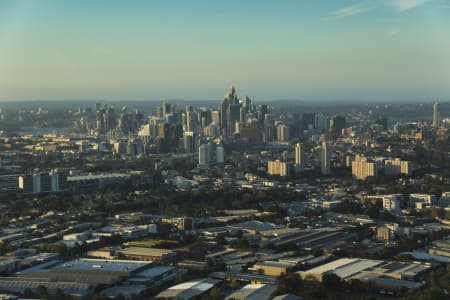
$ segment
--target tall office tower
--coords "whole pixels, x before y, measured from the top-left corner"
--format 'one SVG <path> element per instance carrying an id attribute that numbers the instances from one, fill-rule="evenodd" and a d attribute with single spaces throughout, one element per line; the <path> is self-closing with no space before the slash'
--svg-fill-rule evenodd
<path id="1" fill-rule="evenodd" d="M 234 103 L 229 105 L 227 115 L 228 134 L 229 136 L 233 133 L 235 132 L 235 127 L 236 121 L 240 122 L 240 109 L 241 107 L 239 103 Z"/>
<path id="2" fill-rule="evenodd" d="M 252 102 L 250 98 L 247 96 L 246 95 L 242 101 L 242 106 L 248 109 L 249 110 L 251 110 L 252 106 Z"/>
<path id="3" fill-rule="evenodd" d="M 96 103 L 94 108 L 96 113 L 98 111 L 102 108 L 102 104 L 100 103 Z"/>
<path id="4" fill-rule="evenodd" d="M 315 128 L 321 130 L 328 130 L 329 125 L 329 121 L 328 117 L 321 113 L 319 113 L 315 115 Z"/>
<path id="5" fill-rule="evenodd" d="M 206 136 L 211 138 L 215 138 L 219 136 L 220 134 L 220 128 L 218 124 L 212 123 L 210 124 L 204 128 L 203 133 Z"/>
<path id="6" fill-rule="evenodd" d="M 162 109 L 161 113 L 163 118 L 166 114 L 168 114 L 172 112 L 171 109 L 171 105 L 167 103 L 163 102 L 162 105 Z"/>
<path id="7" fill-rule="evenodd" d="M 278 141 L 282 142 L 286 142 L 289 141 L 290 137 L 289 126 L 288 126 L 284 124 L 281 124 L 277 126 L 277 137 Z"/>
<path id="8" fill-rule="evenodd" d="M 260 126 L 262 126 L 264 122 L 266 114 L 268 113 L 268 110 L 267 105 L 262 105 L 258 106 L 257 114 L 258 120 L 260 124 Z"/>
<path id="9" fill-rule="evenodd" d="M 382 116 L 378 119 L 377 119 L 375 123 L 381 125 L 383 129 L 383 130 L 387 130 L 388 128 L 388 120 L 386 116 Z"/>
<path id="10" fill-rule="evenodd" d="M 184 134 L 184 149 L 186 153 L 195 153 L 197 148 L 196 141 L 196 137 L 193 131 L 185 131 Z"/>
<path id="11" fill-rule="evenodd" d="M 234 87 L 232 86 L 226 95 L 225 93 L 220 109 L 221 111 L 220 117 L 221 119 L 221 129 L 224 136 L 231 136 L 232 132 L 234 128 L 235 121 L 240 119 L 240 107 L 239 100 L 236 95 Z"/>
<path id="12" fill-rule="evenodd" d="M 241 107 L 240 108 L 240 123 L 241 123 L 245 124 L 247 119 L 247 108 L 243 106 Z"/>
<path id="13" fill-rule="evenodd" d="M 433 124 L 431 124 L 435 127 L 439 127 L 440 121 L 440 104 L 437 102 L 435 102 L 433 108 Z"/>
<path id="14" fill-rule="evenodd" d="M 331 172 L 330 159 L 331 153 L 330 146 L 325 142 L 322 143 L 321 152 L 321 173 L 325 175 L 331 174 L 329 173 Z"/>
<path id="15" fill-rule="evenodd" d="M 220 122 L 220 111 L 218 110 L 213 110 L 211 111 L 211 115 L 212 123 L 213 123 L 217 125 L 218 125 L 222 124 Z"/>
<path id="16" fill-rule="evenodd" d="M 212 122 L 212 117 L 211 110 L 205 109 L 207 108 L 201 108 L 203 109 L 199 111 L 199 116 L 198 114 L 199 120 L 199 124 L 203 124 L 202 125 L 203 128 L 208 125 Z"/>
<path id="17" fill-rule="evenodd" d="M 338 133 L 342 133 L 342 129 L 344 129 L 346 125 L 346 120 L 344 116 L 342 116 L 336 115 L 338 116 L 334 116 L 331 120 L 331 122 L 330 126 L 332 130 Z"/>
<path id="18" fill-rule="evenodd" d="M 264 140 L 265 142 L 273 140 L 276 133 L 275 131 L 274 124 L 274 119 L 272 114 L 265 114 L 264 122 L 263 124 L 264 136 Z"/>
<path id="19" fill-rule="evenodd" d="M 302 116 L 302 124 L 303 130 L 306 130 L 314 128 L 315 124 L 315 113 L 303 113 Z"/>
<path id="20" fill-rule="evenodd" d="M 224 147 L 221 145 L 220 145 L 216 147 L 216 162 L 219 164 L 223 164 L 225 161 L 225 154 Z"/>
<path id="21" fill-rule="evenodd" d="M 207 145 L 209 144 L 204 144 L 200 145 L 198 153 L 198 165 L 201 166 L 208 166 L 210 163 L 210 147 Z"/>
<path id="22" fill-rule="evenodd" d="M 304 147 L 302 143 L 297 143 L 295 146 L 295 164 L 297 171 L 303 171 L 304 167 Z"/>
<path id="23" fill-rule="evenodd" d="M 187 131 L 190 131 L 197 132 L 197 128 L 198 124 L 197 119 L 194 112 L 187 112 L 186 115 L 186 125 Z"/>
<path id="24" fill-rule="evenodd" d="M 228 118 L 228 109 L 230 105 L 228 98 L 224 98 L 222 102 L 221 103 L 220 109 L 221 133 L 225 136 L 229 135 L 228 134 L 228 126 L 227 122 Z"/>

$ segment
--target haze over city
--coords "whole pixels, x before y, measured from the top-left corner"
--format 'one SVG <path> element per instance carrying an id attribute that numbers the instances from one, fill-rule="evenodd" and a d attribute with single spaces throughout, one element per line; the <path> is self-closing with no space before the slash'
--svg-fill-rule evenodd
<path id="1" fill-rule="evenodd" d="M 450 281 L 450 0 L 207 0 L 124 1 L 100 0 L 0 0 L 0 300 L 42 299 L 61 300 L 449 300 Z"/>
<path id="2" fill-rule="evenodd" d="M 216 100 L 225 86 L 236 85 L 242 92 L 263 100 L 289 99 L 306 101 L 310 100 L 413 101 L 450 100 L 450 4 L 449 0 L 283 1 L 119 1 L 54 1 L 0 0 L 0 100 L 53 100 L 76 99 L 117 100 L 152 100 L 169 99 Z"/>

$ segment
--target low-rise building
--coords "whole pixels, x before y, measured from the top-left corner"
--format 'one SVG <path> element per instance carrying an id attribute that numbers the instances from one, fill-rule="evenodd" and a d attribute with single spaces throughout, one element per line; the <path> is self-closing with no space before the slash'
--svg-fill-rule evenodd
<path id="1" fill-rule="evenodd" d="M 156 299 L 176 299 L 185 300 L 198 298 L 205 294 L 221 282 L 220 280 L 210 279 L 196 279 L 173 286 L 163 291 L 156 296 Z"/>
<path id="2" fill-rule="evenodd" d="M 289 264 L 273 261 L 267 261 L 263 262 L 259 262 L 253 265 L 252 269 L 260 274 L 271 276 L 279 276 L 282 274 L 287 274 L 288 270 L 292 269 L 295 265 Z"/>
<path id="3" fill-rule="evenodd" d="M 232 293 L 225 298 L 225 300 L 267 300 L 271 299 L 271 295 L 276 291 L 276 286 L 267 284 L 249 284 Z"/>

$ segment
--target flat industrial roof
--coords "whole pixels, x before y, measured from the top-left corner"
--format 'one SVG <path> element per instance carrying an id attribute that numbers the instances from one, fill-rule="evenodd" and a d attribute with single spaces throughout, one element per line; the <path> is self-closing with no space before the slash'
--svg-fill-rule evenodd
<path id="1" fill-rule="evenodd" d="M 259 262 L 254 264 L 255 268 L 257 266 L 270 267 L 287 268 L 291 268 L 292 266 L 292 264 L 288 264 L 280 262 L 274 261 L 262 261 L 264 262 Z"/>
<path id="2" fill-rule="evenodd" d="M 270 299 L 270 298 L 272 294 L 276 289 L 276 285 L 260 284 L 249 284 L 238 290 L 236 291 L 231 294 L 225 298 L 225 300 L 234 299 L 257 300 L 263 300 Z"/>
<path id="3" fill-rule="evenodd" d="M 338 276 L 343 279 L 345 279 L 357 273 L 367 269 L 370 268 L 377 266 L 383 263 L 383 261 L 369 260 L 363 259 L 365 260 L 359 260 L 337 269 L 334 273 Z"/>
<path id="4" fill-rule="evenodd" d="M 172 271 L 176 269 L 175 267 L 167 266 L 156 266 L 151 268 L 143 270 L 136 274 L 136 276 L 151 277 L 156 277 L 161 275 L 167 272 Z"/>
<path id="5" fill-rule="evenodd" d="M 136 261 L 126 260 L 115 260 L 93 259 L 77 259 L 59 265 L 54 268 L 57 269 L 73 270 L 84 271 L 99 271 L 122 272 L 127 272 L 127 273 L 135 271 L 150 264 L 149 262 Z"/>
<path id="6" fill-rule="evenodd" d="M 138 295 L 142 293 L 147 290 L 146 286 L 137 285 L 129 286 L 121 285 L 117 285 L 119 286 L 115 286 L 102 290 L 100 294 L 108 297 L 121 295 L 128 296 Z"/>
<path id="7" fill-rule="evenodd" d="M 320 266 L 304 271 L 300 271 L 299 274 L 308 274 L 321 275 L 331 271 L 341 278 L 344 279 L 364 270 L 380 265 L 384 263 L 383 261 L 373 260 L 354 258 L 342 258 Z"/>
<path id="8" fill-rule="evenodd" d="M 185 299 L 189 299 L 202 294 L 212 288 L 221 281 L 220 280 L 208 279 L 201 279 L 197 280 L 194 280 L 175 285 L 165 290 L 156 296 L 156 298 L 168 298 Z"/>
<path id="9" fill-rule="evenodd" d="M 119 251 L 121 253 L 122 253 L 126 255 L 147 256 L 161 256 L 169 254 L 171 254 L 175 251 L 168 249 L 149 248 L 143 247 L 129 247 L 131 248 L 126 248 Z"/>

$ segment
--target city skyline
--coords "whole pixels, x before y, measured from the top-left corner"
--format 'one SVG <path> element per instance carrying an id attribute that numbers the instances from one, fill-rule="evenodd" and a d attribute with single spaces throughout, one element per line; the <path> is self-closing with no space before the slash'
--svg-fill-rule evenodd
<path id="1" fill-rule="evenodd" d="M 1 0 L 0 5 L 0 101 L 31 100 L 91 99 L 106 100 L 153 100 L 170 99 L 215 100 L 221 97 L 224 87 L 234 85 L 244 94 L 260 100 L 287 99 L 309 101 L 357 100 L 366 101 L 450 101 L 450 89 L 447 84 L 450 73 L 450 1 L 436 0 L 310 1 L 249 1 L 243 2 L 196 1 L 167 3 L 163 1 L 130 1 L 112 4 L 106 1 L 15 1 Z"/>

